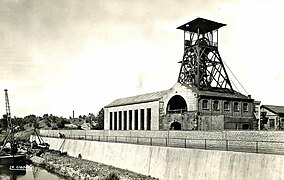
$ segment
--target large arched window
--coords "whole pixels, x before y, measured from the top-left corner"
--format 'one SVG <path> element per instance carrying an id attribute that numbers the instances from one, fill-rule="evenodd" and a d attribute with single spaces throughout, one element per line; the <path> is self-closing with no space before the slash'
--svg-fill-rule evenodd
<path id="1" fill-rule="evenodd" d="M 186 102 L 183 97 L 179 95 L 176 95 L 172 97 L 169 101 L 167 105 L 167 113 L 182 113 L 187 111 L 187 106 Z"/>

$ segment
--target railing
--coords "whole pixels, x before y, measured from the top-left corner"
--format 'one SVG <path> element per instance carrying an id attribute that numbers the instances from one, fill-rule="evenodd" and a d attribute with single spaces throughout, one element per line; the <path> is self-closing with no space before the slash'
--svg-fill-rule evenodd
<path id="1" fill-rule="evenodd" d="M 107 136 L 85 135 L 66 135 L 66 139 L 80 139 L 85 140 L 105 142 L 118 143 L 127 143 L 140 145 L 159 146 L 169 147 L 184 148 L 200 149 L 211 150 L 233 151 L 240 152 L 257 153 L 270 154 L 277 154 L 284 155 L 284 141 L 255 141 L 233 140 L 207 139 L 200 139 L 178 138 L 171 138 L 149 137 L 143 137 L 121 136 Z M 59 135 L 54 134 L 52 135 L 46 135 L 45 137 L 59 138 Z"/>

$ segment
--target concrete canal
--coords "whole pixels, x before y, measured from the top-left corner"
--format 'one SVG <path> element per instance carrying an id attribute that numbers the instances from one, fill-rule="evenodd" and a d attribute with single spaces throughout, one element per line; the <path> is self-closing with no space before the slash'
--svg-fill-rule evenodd
<path id="1" fill-rule="evenodd" d="M 27 165 L 25 173 L 24 171 L 15 171 L 5 170 L 1 169 L 0 174 L 0 179 L 3 180 L 34 180 L 38 179 L 43 180 L 62 180 L 65 178 L 62 178 L 43 169 L 39 167 L 32 166 L 28 166 Z"/>

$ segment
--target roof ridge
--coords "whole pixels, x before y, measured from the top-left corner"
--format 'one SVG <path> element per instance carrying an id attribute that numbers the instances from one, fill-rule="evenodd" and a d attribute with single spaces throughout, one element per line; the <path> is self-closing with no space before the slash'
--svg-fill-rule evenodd
<path id="1" fill-rule="evenodd" d="M 111 107 L 123 105 L 127 105 L 139 103 L 142 103 L 154 101 L 161 99 L 170 89 L 166 90 L 158 91 L 147 93 L 141 94 L 133 96 L 126 97 L 117 99 L 113 101 L 105 107 Z"/>

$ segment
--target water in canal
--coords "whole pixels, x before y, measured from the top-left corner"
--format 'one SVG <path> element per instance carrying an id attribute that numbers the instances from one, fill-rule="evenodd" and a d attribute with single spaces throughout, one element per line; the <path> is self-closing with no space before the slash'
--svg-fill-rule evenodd
<path id="1" fill-rule="evenodd" d="M 9 171 L 8 169 L 6 170 L 1 169 L 0 172 L 0 180 L 62 180 L 65 178 L 61 178 L 56 175 L 52 174 L 41 168 L 32 166 L 27 166 L 26 169 L 26 171 Z"/>

